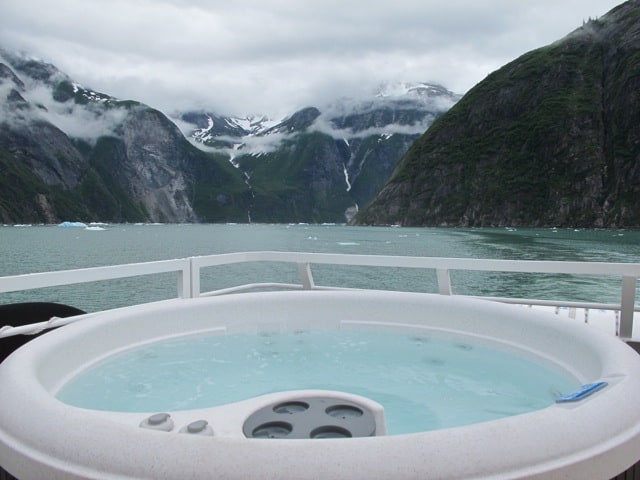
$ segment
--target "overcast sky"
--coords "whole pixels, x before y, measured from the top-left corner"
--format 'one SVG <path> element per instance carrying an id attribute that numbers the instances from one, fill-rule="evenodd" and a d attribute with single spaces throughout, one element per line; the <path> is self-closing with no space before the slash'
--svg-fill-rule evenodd
<path id="1" fill-rule="evenodd" d="M 176 109 L 205 108 L 224 114 L 264 113 L 276 117 L 309 105 L 321 106 L 332 98 L 366 94 L 385 81 L 429 81 L 439 83 L 457 93 L 464 93 L 491 72 L 528 51 L 549 44 L 581 26 L 585 19 L 600 17 L 623 1 L 611 0 L 255 0 L 0 0 L 0 47 L 26 52 L 55 65 L 84 86 L 121 98 L 138 100 L 169 113 Z"/>

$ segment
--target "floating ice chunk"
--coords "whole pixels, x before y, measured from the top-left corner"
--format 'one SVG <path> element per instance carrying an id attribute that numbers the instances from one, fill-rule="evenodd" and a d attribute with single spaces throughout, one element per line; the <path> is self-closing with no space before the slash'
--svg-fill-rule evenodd
<path id="1" fill-rule="evenodd" d="M 57 225 L 60 227 L 68 228 L 75 227 L 87 228 L 86 224 L 82 222 L 72 222 L 66 221 L 59 224 Z"/>

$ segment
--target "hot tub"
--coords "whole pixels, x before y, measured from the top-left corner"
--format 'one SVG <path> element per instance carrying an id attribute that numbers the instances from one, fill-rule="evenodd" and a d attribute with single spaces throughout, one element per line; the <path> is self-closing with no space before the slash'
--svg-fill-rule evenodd
<path id="1" fill-rule="evenodd" d="M 523 308 L 470 299 L 416 293 L 368 291 L 307 291 L 255 293 L 193 299 L 178 299 L 103 312 L 87 320 L 58 329 L 25 345 L 1 364 L 2 406 L 0 410 L 0 465 L 21 480 L 98 478 L 287 479 L 321 478 L 378 479 L 548 478 L 609 479 L 637 462 L 640 449 L 640 358 L 624 343 L 587 326 Z M 563 370 L 587 387 L 564 400 L 531 412 L 473 424 L 414 433 L 387 435 L 383 402 L 341 391 L 309 390 L 276 392 L 212 407 L 164 412 L 123 412 L 95 410 L 68 405 L 55 397 L 60 388 L 90 366 L 119 352 L 166 339 L 212 332 L 223 334 L 240 332 L 295 331 L 318 328 L 432 332 L 441 335 L 456 335 L 498 345 Z M 298 437 L 288 436 L 292 430 L 314 432 Z M 341 412 L 335 422 L 323 414 Z M 357 412 L 358 424 L 347 417 Z"/>

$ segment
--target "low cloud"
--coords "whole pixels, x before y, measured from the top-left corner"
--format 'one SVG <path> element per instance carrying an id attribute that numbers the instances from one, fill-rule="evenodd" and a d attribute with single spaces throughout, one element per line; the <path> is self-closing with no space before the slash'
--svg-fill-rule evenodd
<path id="1" fill-rule="evenodd" d="M 28 103 L 30 107 L 14 108 L 4 101 L 1 103 L 3 118 L 15 128 L 21 128 L 35 121 L 45 121 L 54 125 L 65 133 L 69 137 L 83 140 L 93 143 L 101 136 L 118 136 L 118 130 L 128 113 L 125 108 L 105 108 L 98 104 L 77 104 L 72 100 L 65 102 L 59 102 L 53 99 L 53 91 L 50 86 L 28 79 L 22 79 L 25 83 L 24 91 L 19 92 Z M 0 98 L 6 99 L 14 87 L 11 83 L 6 82 L 0 85 Z"/>
<path id="2" fill-rule="evenodd" d="M 330 118 L 322 114 L 311 127 L 311 130 L 320 132 L 330 136 L 336 140 L 344 140 L 359 139 L 374 136 L 390 136 L 395 134 L 410 135 L 421 135 L 427 130 L 434 120 L 434 115 L 427 115 L 422 121 L 404 125 L 396 124 L 391 124 L 379 127 L 373 127 L 358 131 L 348 128 L 337 128 Z"/>
<path id="3" fill-rule="evenodd" d="M 128 113 L 125 109 L 117 108 L 107 110 L 99 112 L 77 105 L 67 105 L 70 107 L 61 111 L 48 111 L 42 116 L 46 119 L 66 133 L 69 137 L 81 139 L 94 143 L 99 137 L 106 136 L 119 136 L 118 130 Z"/>
<path id="4" fill-rule="evenodd" d="M 242 154 L 252 154 L 250 155 L 269 153 L 277 150 L 286 139 L 291 137 L 289 134 L 281 133 L 273 133 L 273 134 L 262 136 L 249 136 L 244 138 L 244 144 L 241 151 Z"/>
<path id="5" fill-rule="evenodd" d="M 353 96 L 384 81 L 434 81 L 462 94 L 491 72 L 528 51 L 549 44 L 581 26 L 584 20 L 603 15 L 621 0 L 540 0 L 533 2 L 506 0 L 471 1 L 399 0 L 392 2 L 349 2 L 330 0 L 319 2 L 288 2 L 281 0 L 240 0 L 229 2 L 162 0 L 91 0 L 20 0 L 0 2 L 0 46 L 31 52 L 58 66 L 75 80 L 120 98 L 137 100 L 164 111 L 205 109 L 227 115 L 265 114 L 274 117 L 341 96 Z"/>
<path id="6" fill-rule="evenodd" d="M 228 156 L 232 161 L 235 157 L 242 155 L 261 155 L 270 153 L 279 149 L 283 142 L 292 136 L 284 133 L 275 133 L 267 135 L 250 135 L 243 137 L 240 142 L 237 138 L 233 138 L 221 136 L 215 139 L 237 144 L 237 148 L 216 148 L 208 147 L 196 142 L 197 147 L 224 154 Z"/>

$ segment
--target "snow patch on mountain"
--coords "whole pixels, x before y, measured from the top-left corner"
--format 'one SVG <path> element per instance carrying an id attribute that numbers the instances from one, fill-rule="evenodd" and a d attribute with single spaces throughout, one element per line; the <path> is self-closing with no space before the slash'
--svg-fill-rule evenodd
<path id="1" fill-rule="evenodd" d="M 239 154 L 260 155 L 276 150 L 284 138 L 279 131 L 271 130 L 282 122 L 259 115 L 250 115 L 243 117 L 223 117 L 200 112 L 197 116 L 199 122 L 207 122 L 202 126 L 194 125 L 191 121 L 185 120 L 185 115 L 173 114 L 172 119 L 183 133 L 194 145 L 203 150 L 227 155 L 232 163 L 234 158 Z M 193 114 L 186 118 L 195 118 Z M 269 131 L 268 136 L 264 133 Z"/>
<path id="2" fill-rule="evenodd" d="M 110 96 L 84 88 L 83 86 L 76 82 L 71 82 L 74 94 L 78 93 L 91 102 L 98 102 L 105 103 L 109 101 L 114 100 L 114 98 Z"/>
<path id="3" fill-rule="evenodd" d="M 261 156 L 277 150 L 284 141 L 303 131 L 324 133 L 337 140 L 344 140 L 347 147 L 352 140 L 378 136 L 380 141 L 388 140 L 394 135 L 420 135 L 425 132 L 439 114 L 445 112 L 459 100 L 460 96 L 439 85 L 424 83 L 395 82 L 382 85 L 368 100 L 344 98 L 315 111 L 316 118 L 301 128 L 292 118 L 300 113 L 303 121 L 306 113 L 313 114 L 313 109 L 303 109 L 290 117 L 278 120 L 259 115 L 249 115 L 242 117 L 226 117 L 202 112 L 173 115 L 173 119 L 187 138 L 199 148 L 228 156 L 231 161 L 239 155 Z M 361 125 L 346 125 L 354 116 L 362 116 Z"/>
<path id="4" fill-rule="evenodd" d="M 266 116 L 250 116 L 252 115 L 241 118 L 234 117 L 229 119 L 233 124 L 239 126 L 249 133 L 249 135 L 257 135 L 277 125 L 280 121 L 272 119 Z"/>

